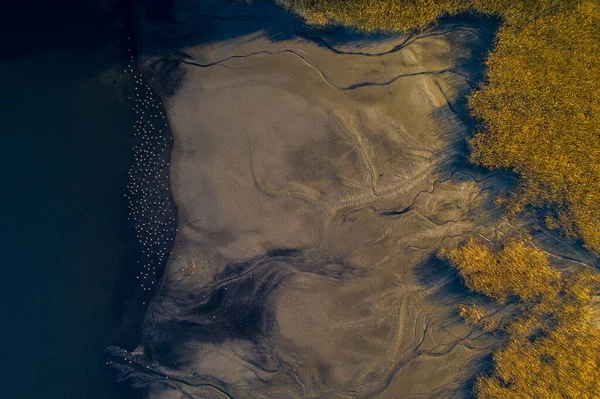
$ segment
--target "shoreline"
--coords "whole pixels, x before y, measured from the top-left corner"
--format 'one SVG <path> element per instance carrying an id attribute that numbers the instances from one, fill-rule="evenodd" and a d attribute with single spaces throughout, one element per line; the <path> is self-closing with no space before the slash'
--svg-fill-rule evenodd
<path id="1" fill-rule="evenodd" d="M 126 268 L 119 279 L 120 287 L 122 318 L 112 343 L 133 350 L 140 342 L 144 321 L 148 307 L 158 288 L 167 264 L 176 232 L 177 214 L 175 204 L 170 193 L 169 174 L 169 166 L 173 142 L 173 138 L 166 119 L 166 113 L 160 97 L 153 91 L 138 64 L 138 51 L 136 5 L 134 1 L 126 1 L 122 11 L 129 24 L 125 25 L 126 45 L 128 52 L 126 102 L 137 116 L 131 140 L 131 163 L 128 174 L 128 183 L 124 195 L 128 215 L 127 228 L 130 234 L 130 241 L 135 247 L 133 256 L 128 263 L 135 262 L 135 266 Z"/>

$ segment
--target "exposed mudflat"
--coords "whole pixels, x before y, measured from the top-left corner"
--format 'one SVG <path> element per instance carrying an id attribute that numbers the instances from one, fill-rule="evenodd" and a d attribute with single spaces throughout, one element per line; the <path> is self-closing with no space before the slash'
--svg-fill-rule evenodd
<path id="1" fill-rule="evenodd" d="M 507 225 L 493 201 L 498 192 L 512 183 L 509 175 L 478 170 L 465 163 L 466 139 L 472 130 L 462 99 L 482 77 L 481 61 L 495 33 L 489 21 L 462 18 L 445 21 L 425 31 L 404 36 L 360 35 L 339 29 L 323 31 L 309 29 L 284 11 L 266 2 L 245 3 L 177 0 L 169 10 L 141 9 L 142 67 L 157 91 L 164 96 L 174 144 L 170 167 L 172 191 L 178 210 L 178 235 L 160 289 L 147 315 L 140 350 L 132 354 L 112 348 L 113 360 L 123 376 L 147 391 L 149 398 L 436 398 L 468 396 L 473 377 L 483 369 L 500 338 L 464 323 L 457 314 L 458 303 L 487 302 L 467 292 L 447 265 L 434 257 L 440 247 L 474 235 L 492 239 Z"/>

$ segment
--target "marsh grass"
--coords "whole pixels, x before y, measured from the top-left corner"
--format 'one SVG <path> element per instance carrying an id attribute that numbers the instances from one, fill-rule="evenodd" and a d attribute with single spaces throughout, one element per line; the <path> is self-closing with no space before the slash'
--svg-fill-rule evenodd
<path id="1" fill-rule="evenodd" d="M 475 397 L 488 399 L 517 398 L 600 398 L 600 331 L 593 323 L 592 297 L 600 287 L 600 275 L 586 271 L 567 274 L 561 273 L 551 266 L 545 254 L 527 243 L 523 237 L 514 237 L 495 248 L 472 239 L 457 248 L 441 250 L 441 257 L 448 260 L 459 272 L 468 288 L 478 293 L 484 294 L 500 302 L 516 300 L 520 308 L 520 315 L 503 329 L 509 336 L 509 342 L 494 354 L 494 366 L 491 372 L 478 377 L 474 389 Z M 459 312 L 468 320 L 477 322 L 484 316 L 470 308 L 459 308 Z"/>

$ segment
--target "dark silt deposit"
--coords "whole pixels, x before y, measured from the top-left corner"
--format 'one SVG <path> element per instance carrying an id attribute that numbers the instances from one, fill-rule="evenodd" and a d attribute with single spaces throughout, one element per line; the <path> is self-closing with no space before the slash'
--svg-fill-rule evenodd
<path id="1" fill-rule="evenodd" d="M 149 398 L 345 398 L 452 397 L 468 395 L 474 376 L 487 364 L 499 338 L 461 322 L 455 307 L 472 296 L 459 284 L 456 275 L 434 256 L 441 246 L 473 235 L 492 237 L 504 228 L 493 201 L 494 193 L 512 183 L 509 175 L 482 171 L 465 164 L 465 140 L 473 126 L 464 110 L 463 97 L 482 79 L 481 61 L 492 42 L 494 23 L 466 16 L 445 20 L 421 33 L 365 35 L 342 29 L 311 29 L 269 1 L 246 2 L 173 0 L 136 7 L 137 62 L 144 77 L 134 73 L 138 142 L 129 196 L 131 214 L 147 258 L 140 267 L 139 282 L 149 304 L 136 350 L 108 347 L 108 358 L 119 378 Z M 161 276 L 160 265 L 168 256 L 167 268 Z M 177 220 L 169 200 L 171 195 L 177 208 Z M 173 143 L 163 136 L 171 131 Z"/>

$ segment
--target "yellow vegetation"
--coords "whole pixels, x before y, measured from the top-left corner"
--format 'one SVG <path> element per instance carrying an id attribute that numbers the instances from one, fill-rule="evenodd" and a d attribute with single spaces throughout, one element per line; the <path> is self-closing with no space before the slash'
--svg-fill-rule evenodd
<path id="1" fill-rule="evenodd" d="M 513 238 L 504 243 L 500 248 L 492 249 L 488 245 L 471 240 L 457 248 L 442 251 L 442 255 L 456 267 L 470 289 L 501 301 L 511 296 L 520 300 L 522 310 L 521 314 L 506 330 L 511 338 L 506 346 L 494 354 L 494 369 L 490 374 L 478 377 L 474 390 L 478 398 L 495 399 L 600 398 L 600 331 L 592 322 L 593 309 L 590 305 L 592 294 L 600 288 L 600 275 L 587 272 L 563 275 L 551 267 L 546 256 L 540 251 L 529 245 L 521 238 Z"/>
<path id="2" fill-rule="evenodd" d="M 403 31 L 422 28 L 444 15 L 450 15 L 469 10 L 498 16 L 502 21 L 494 48 L 489 55 L 487 82 L 470 97 L 470 108 L 474 116 L 481 120 L 481 130 L 471 141 L 473 148 L 472 160 L 491 169 L 511 168 L 523 177 L 520 187 L 509 201 L 511 211 L 518 211 L 528 205 L 551 210 L 548 220 L 550 227 L 560 228 L 567 234 L 581 239 L 596 255 L 600 253 L 600 134 L 600 0 L 276 0 L 281 4 L 301 15 L 310 23 L 323 25 L 328 23 L 349 25 L 364 30 Z"/>
<path id="3" fill-rule="evenodd" d="M 451 15 L 467 11 L 474 11 L 479 13 L 499 16 L 511 24 L 526 24 L 536 17 L 571 10 L 577 5 L 579 1 L 551 0 L 275 0 L 280 4 L 303 17 L 310 24 L 320 25 L 331 24 L 339 24 L 347 26 L 352 26 L 364 31 L 404 31 L 423 28 L 445 15 Z"/>
<path id="4" fill-rule="evenodd" d="M 505 25 L 500 28 L 496 47 L 487 59 L 488 79 L 485 85 L 470 97 L 471 112 L 483 121 L 482 130 L 472 140 L 474 161 L 489 168 L 512 168 L 523 177 L 520 187 L 511 199 L 512 210 L 519 210 L 528 205 L 553 209 L 553 217 L 548 217 L 549 227 L 561 227 L 567 234 L 583 239 L 587 246 L 596 253 L 600 253 L 600 147 L 600 6 L 587 1 L 572 11 L 541 17 L 523 26 Z"/>
<path id="5" fill-rule="evenodd" d="M 474 304 L 470 305 L 460 304 L 459 307 L 459 315 L 466 321 L 472 324 L 478 324 L 485 315 L 484 309 Z"/>
<path id="6" fill-rule="evenodd" d="M 515 296 L 524 301 L 531 301 L 543 295 L 549 295 L 557 290 L 560 274 L 554 269 L 549 266 L 547 258 L 543 252 L 532 248 L 519 239 L 512 239 L 505 243 L 501 249 L 494 250 L 482 245 L 471 239 L 459 249 L 449 250 L 442 250 L 441 255 L 447 257 L 454 265 L 460 265 L 459 269 L 467 286 L 474 291 L 484 294 L 500 302 L 504 302 L 509 296 Z"/>

